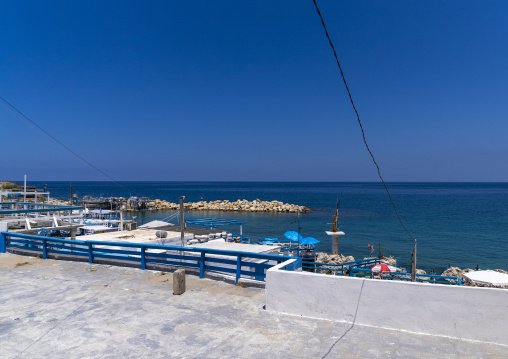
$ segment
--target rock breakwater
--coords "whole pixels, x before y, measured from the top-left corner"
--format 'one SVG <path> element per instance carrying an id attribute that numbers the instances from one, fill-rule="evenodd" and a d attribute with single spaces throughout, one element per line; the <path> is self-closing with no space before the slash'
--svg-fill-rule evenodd
<path id="1" fill-rule="evenodd" d="M 262 201 L 258 199 L 251 201 L 238 199 L 240 200 L 232 202 L 228 200 L 218 200 L 208 202 L 204 201 L 183 203 L 186 211 L 210 210 L 227 211 L 252 212 L 283 212 L 296 213 L 299 211 L 302 213 L 307 213 L 311 211 L 306 207 L 293 204 L 285 203 L 278 201 Z M 179 208 L 179 204 L 156 200 L 146 203 L 147 208 L 162 209 L 166 209 L 170 210 Z"/>
<path id="2" fill-rule="evenodd" d="M 284 203 L 280 201 L 263 201 L 259 199 L 252 201 L 238 199 L 235 201 L 224 200 L 191 202 L 184 202 L 184 209 L 187 211 L 195 211 L 206 210 L 248 212 L 270 212 L 293 213 L 308 213 L 312 211 L 307 207 L 294 204 Z M 156 200 L 146 200 L 143 202 L 145 210 L 179 210 L 179 204 L 166 201 L 167 200 L 154 199 Z M 115 207 L 125 211 L 132 211 L 138 209 L 132 206 L 130 200 L 122 197 L 114 197 Z M 68 202 L 55 199 L 51 199 L 51 203 L 56 204 L 68 204 Z"/>

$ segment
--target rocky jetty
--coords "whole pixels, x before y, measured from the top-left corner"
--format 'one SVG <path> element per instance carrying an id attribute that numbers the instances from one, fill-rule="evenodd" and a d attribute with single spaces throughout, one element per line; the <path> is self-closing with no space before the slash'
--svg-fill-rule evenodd
<path id="1" fill-rule="evenodd" d="M 235 201 L 224 200 L 191 202 L 185 202 L 184 207 L 185 211 L 197 211 L 204 210 L 248 212 L 270 212 L 293 213 L 307 213 L 312 212 L 308 207 L 285 203 L 278 201 L 263 201 L 259 199 L 252 201 L 238 199 Z M 179 210 L 179 204 L 170 202 L 163 200 L 156 199 L 143 202 L 146 210 Z M 129 200 L 121 197 L 113 199 L 119 204 L 119 208 L 124 211 L 137 210 L 131 206 Z M 51 199 L 51 203 L 56 204 L 67 204 L 70 202 Z"/>
<path id="2" fill-rule="evenodd" d="M 307 213 L 311 211 L 306 207 L 293 204 L 285 203 L 278 201 L 261 201 L 259 198 L 253 201 L 243 200 L 239 200 L 232 202 L 228 200 L 219 200 L 207 202 L 205 201 L 183 203 L 186 211 L 210 210 L 227 211 L 250 212 L 283 212 L 296 213 L 299 211 L 302 213 Z M 179 209 L 179 204 L 167 202 L 167 201 L 154 200 L 146 203 L 147 209 L 151 208 L 164 210 Z"/>

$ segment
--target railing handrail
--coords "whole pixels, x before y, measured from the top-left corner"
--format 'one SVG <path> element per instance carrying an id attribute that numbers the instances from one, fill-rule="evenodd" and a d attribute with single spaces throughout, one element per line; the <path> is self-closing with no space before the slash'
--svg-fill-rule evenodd
<path id="1" fill-rule="evenodd" d="M 146 269 L 146 264 L 166 264 L 164 265 L 198 268 L 200 277 L 204 276 L 206 272 L 217 272 L 227 275 L 234 275 L 236 284 L 242 276 L 263 281 L 266 277 L 265 271 L 273 266 L 270 262 L 279 263 L 296 259 L 298 264 L 291 266 L 291 271 L 301 267 L 301 258 L 272 254 L 190 247 L 136 243 L 73 240 L 8 232 L 0 232 L 0 252 L 6 252 L 7 247 L 26 249 L 42 253 L 42 258 L 46 259 L 49 253 L 57 253 L 84 256 L 88 256 L 89 263 L 94 263 L 95 257 L 116 260 L 127 260 L 140 263 L 142 269 Z M 146 252 L 150 249 L 160 249 L 161 253 Z M 265 261 L 249 261 L 249 259 L 261 259 Z M 128 250 L 131 248 L 140 250 L 138 251 Z M 103 248 L 105 247 L 121 247 L 119 248 Z M 222 258 L 218 256 L 224 256 L 230 258 Z"/>
<path id="2" fill-rule="evenodd" d="M 201 248 L 193 247 L 152 244 L 138 243 L 117 242 L 99 241 L 88 241 L 72 240 L 50 237 L 45 237 L 46 240 L 60 243 L 88 245 L 88 244 L 104 246 L 116 246 L 136 248 L 143 247 L 149 249 L 158 249 L 197 252 L 205 252 L 211 254 L 221 255 L 240 256 L 262 259 L 271 259 L 281 261 L 295 258 L 296 257 L 271 254 L 237 251 L 221 250 L 217 249 Z M 1 232 L 8 236 L 21 238 L 34 239 L 42 239 L 42 237 L 38 236 L 9 232 Z"/>
<path id="3" fill-rule="evenodd" d="M 437 275 L 427 274 L 415 274 L 417 281 L 426 282 L 433 282 L 433 279 L 422 279 L 425 278 L 431 278 L 438 279 L 451 280 L 455 281 L 460 285 L 462 285 L 462 281 L 460 277 L 448 276 Z M 411 274 L 408 272 L 388 272 L 386 273 L 380 273 L 381 275 L 386 274 L 391 276 L 395 279 L 404 279 L 411 280 L 407 277 Z M 351 268 L 351 272 L 356 273 L 360 273 L 362 272 L 369 275 L 375 275 L 369 269 L 361 268 Z M 443 283 L 447 282 L 440 282 Z"/>
<path id="4" fill-rule="evenodd" d="M 321 270 L 327 270 L 337 274 L 344 274 L 349 270 L 349 274 L 355 276 L 356 273 L 361 273 L 372 277 L 375 274 L 367 267 L 360 267 L 359 265 L 370 263 L 370 264 L 374 264 L 382 263 L 387 264 L 400 270 L 401 271 L 388 273 L 393 279 L 410 280 L 406 277 L 411 274 L 406 269 L 392 265 L 376 258 L 369 259 L 340 263 L 303 262 L 302 263 L 302 268 Z M 416 274 L 417 281 L 422 282 L 433 282 L 445 284 L 451 284 L 447 280 L 456 281 L 458 285 L 462 285 L 462 281 L 460 277 L 446 276 L 430 274 Z M 343 268 L 346 266 L 350 269 Z M 441 280 L 446 280 L 445 282 Z"/>
<path id="5" fill-rule="evenodd" d="M 370 259 L 368 259 L 355 261 L 339 263 L 331 263 L 315 262 L 309 263 L 310 265 L 325 266 L 335 266 L 339 267 L 348 266 L 356 268 L 360 268 L 357 266 L 363 264 L 376 263 L 374 264 L 382 263 L 401 269 L 400 267 L 394 266 L 384 261 L 374 258 Z"/>

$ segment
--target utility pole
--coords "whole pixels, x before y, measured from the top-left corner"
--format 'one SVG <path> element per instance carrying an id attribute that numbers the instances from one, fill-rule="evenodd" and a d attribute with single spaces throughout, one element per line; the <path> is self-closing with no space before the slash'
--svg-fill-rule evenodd
<path id="1" fill-rule="evenodd" d="M 183 247 L 185 242 L 184 241 L 184 227 L 185 229 L 184 220 L 184 202 L 185 196 L 181 196 L 180 199 L 180 221 L 181 239 L 181 246 Z"/>
<path id="2" fill-rule="evenodd" d="M 416 280 L 416 265 L 417 247 L 417 242 L 415 238 L 414 245 L 414 249 L 412 253 L 411 272 L 411 279 L 414 283 Z"/>

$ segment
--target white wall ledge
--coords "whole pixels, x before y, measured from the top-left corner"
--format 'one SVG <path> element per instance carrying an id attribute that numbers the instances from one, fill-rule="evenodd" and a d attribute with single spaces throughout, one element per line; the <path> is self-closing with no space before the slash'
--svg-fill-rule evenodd
<path id="1" fill-rule="evenodd" d="M 368 326 L 465 339 L 508 345 L 508 290 L 504 289 L 457 286 L 437 284 L 369 279 L 280 270 L 283 264 L 268 270 L 266 280 L 266 309 L 270 311 L 358 324 Z"/>

